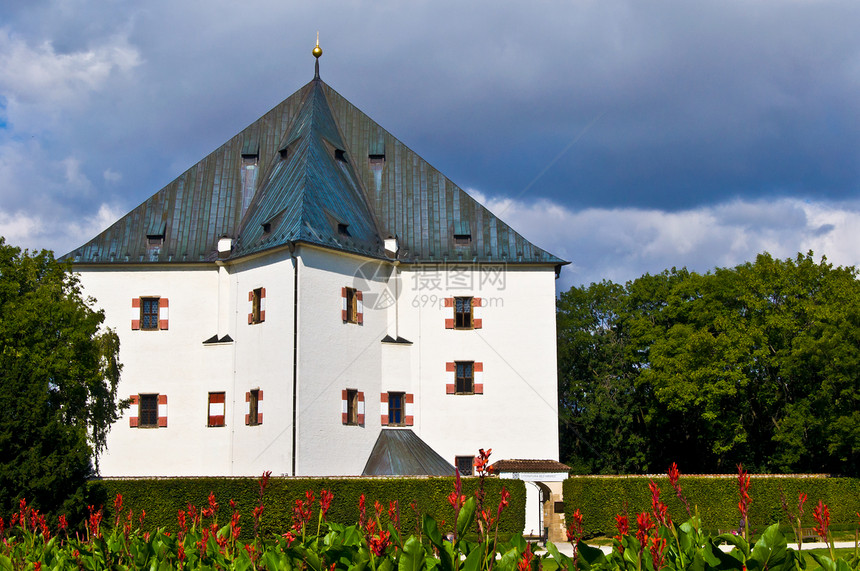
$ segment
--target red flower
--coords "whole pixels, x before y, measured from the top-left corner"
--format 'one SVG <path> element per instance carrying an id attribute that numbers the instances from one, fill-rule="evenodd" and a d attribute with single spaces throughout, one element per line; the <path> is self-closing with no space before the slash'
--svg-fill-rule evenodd
<path id="1" fill-rule="evenodd" d="M 571 516 L 571 522 L 566 531 L 568 541 L 572 543 L 576 543 L 583 537 L 583 526 L 582 528 L 583 517 L 578 507 Z"/>
<path id="2" fill-rule="evenodd" d="M 378 557 L 384 555 L 390 539 L 390 532 L 386 531 L 382 531 L 377 535 L 370 536 L 369 545 L 373 554 Z"/>
<path id="3" fill-rule="evenodd" d="M 629 520 L 627 516 L 623 514 L 619 514 L 615 516 L 616 528 L 620 536 L 626 536 L 629 532 Z"/>
<path id="4" fill-rule="evenodd" d="M 123 502 L 123 498 L 121 494 L 117 493 L 114 502 L 115 527 L 118 527 L 121 515 Z"/>
<path id="5" fill-rule="evenodd" d="M 287 542 L 288 547 L 294 542 L 296 541 L 296 537 L 293 533 L 288 531 L 287 533 L 283 534 L 283 537 L 287 540 L 288 544 Z"/>
<path id="6" fill-rule="evenodd" d="M 489 457 L 492 453 L 492 449 L 479 449 L 479 455 L 475 457 L 473 463 L 479 477 L 483 477 L 491 473 L 492 469 L 489 465 Z"/>
<path id="7" fill-rule="evenodd" d="M 667 475 L 669 479 L 670 484 L 674 489 L 678 489 L 679 476 L 680 476 L 679 470 L 677 465 L 674 461 L 670 466 L 667 471 Z"/>
<path id="8" fill-rule="evenodd" d="M 359 501 L 359 527 L 364 528 L 366 517 L 365 495 L 361 494 Z"/>
<path id="9" fill-rule="evenodd" d="M 629 533 L 629 521 L 627 515 L 619 514 L 615 516 L 615 523 L 618 534 L 613 538 L 619 541 L 619 545 L 618 546 L 619 552 L 623 554 L 624 548 L 621 543 L 623 538 Z"/>
<path id="10" fill-rule="evenodd" d="M 743 468 L 742 464 L 738 464 L 738 479 L 737 477 L 740 500 L 738 505 L 742 520 L 745 526 L 747 520 L 749 505 L 751 501 L 749 494 L 750 476 Z"/>
<path id="11" fill-rule="evenodd" d="M 497 517 L 499 517 L 505 507 L 509 505 L 510 494 L 503 485 L 501 492 L 501 500 L 500 500 L 497 512 Z"/>
<path id="12" fill-rule="evenodd" d="M 87 524 L 89 529 L 90 534 L 94 537 L 100 537 L 100 524 L 102 517 L 102 510 L 95 511 L 94 506 L 90 505 L 88 507 L 90 514 Z"/>
<path id="13" fill-rule="evenodd" d="M 665 526 L 668 525 L 667 507 L 660 499 L 661 490 L 652 479 L 649 483 L 649 487 L 651 494 L 652 512 L 656 521 L 661 525 Z"/>
<path id="14" fill-rule="evenodd" d="M 231 530 L 233 539 L 237 539 L 239 535 L 241 528 L 238 524 L 239 520 L 241 516 L 238 512 L 233 512 L 231 519 Z"/>
<path id="15" fill-rule="evenodd" d="M 267 486 L 272 472 L 270 471 L 264 471 L 259 481 L 259 494 L 261 499 Z"/>
<path id="16" fill-rule="evenodd" d="M 828 539 L 830 520 L 829 507 L 820 500 L 818 504 L 814 509 L 813 516 L 818 524 L 815 529 L 816 533 L 826 541 L 827 543 Z"/>
<path id="17" fill-rule="evenodd" d="M 526 551 L 524 552 L 522 557 L 518 564 L 518 571 L 531 571 L 531 565 L 533 557 L 533 554 L 531 550 L 531 544 L 527 543 Z"/>
<path id="18" fill-rule="evenodd" d="M 65 531 L 68 527 L 67 519 L 65 514 L 61 514 L 59 517 L 59 529 Z"/>
<path id="19" fill-rule="evenodd" d="M 636 537 L 642 547 L 644 547 L 648 532 L 655 527 L 649 514 L 644 511 L 637 516 L 637 532 Z"/>
<path id="20" fill-rule="evenodd" d="M 210 491 L 210 493 L 208 497 L 209 508 L 210 508 L 212 514 L 213 514 L 218 511 L 217 510 L 219 506 L 215 499 L 214 491 Z"/>
<path id="21" fill-rule="evenodd" d="M 396 499 L 389 503 L 388 513 L 390 521 L 392 521 L 397 529 L 399 530 L 399 505 Z"/>
<path id="22" fill-rule="evenodd" d="M 455 490 L 448 495 L 447 499 L 449 503 L 455 510 L 459 510 L 465 502 L 466 498 L 465 495 L 458 495 Z"/>
<path id="23" fill-rule="evenodd" d="M 667 543 L 666 539 L 662 539 L 655 535 L 651 539 L 650 545 L 649 547 L 652 558 L 652 562 L 655 569 L 659 569 L 665 564 L 665 553 L 664 553 Z"/>
<path id="24" fill-rule="evenodd" d="M 326 490 L 322 490 L 320 494 L 320 508 L 323 519 L 325 519 L 327 512 L 330 508 L 334 495 L 330 492 Z"/>

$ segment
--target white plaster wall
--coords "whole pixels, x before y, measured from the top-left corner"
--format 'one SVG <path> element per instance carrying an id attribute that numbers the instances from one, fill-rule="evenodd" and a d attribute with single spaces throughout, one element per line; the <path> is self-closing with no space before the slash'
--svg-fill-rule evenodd
<path id="1" fill-rule="evenodd" d="M 549 267 L 505 268 L 500 279 L 490 282 L 478 271 L 440 270 L 439 289 L 433 289 L 432 281 L 419 277 L 414 268 L 404 267 L 401 281 L 402 293 L 399 299 L 400 329 L 402 335 L 416 344 L 413 359 L 413 382 L 420 399 L 416 397 L 416 433 L 452 464 L 456 455 L 476 455 L 479 448 L 493 449 L 491 460 L 523 458 L 540 459 L 558 459 L 554 268 Z M 445 363 L 457 359 L 483 362 L 484 395 L 446 395 Z M 481 308 L 482 330 L 445 330 L 443 298 L 454 296 L 481 297 L 486 306 Z"/>
<path id="2" fill-rule="evenodd" d="M 400 386 L 381 389 L 381 339 L 386 335 L 388 311 L 374 309 L 377 297 L 383 290 L 391 266 L 317 248 L 300 247 L 299 365 L 298 429 L 299 434 L 297 475 L 357 475 L 361 473 L 380 431 L 380 390 L 399 390 Z M 365 392 L 365 424 L 361 426 L 342 425 L 342 390 L 349 388 Z M 364 324 L 343 323 L 341 314 L 342 304 L 341 287 L 354 287 L 363 292 Z"/>
<path id="3" fill-rule="evenodd" d="M 516 458 L 558 459 L 554 275 L 552 267 L 508 268 L 490 284 L 479 270 L 441 272 L 438 290 L 419 279 L 413 267 L 395 265 L 301 245 L 295 251 L 299 265 L 297 475 L 360 475 L 380 431 L 380 392 L 399 391 L 415 394 L 413 431 L 453 465 L 456 455 L 474 455 L 479 448 L 493 448 L 492 460 Z M 100 465 L 104 476 L 257 475 L 267 469 L 276 474 L 292 474 L 292 387 L 294 260 L 286 249 L 230 265 L 79 268 L 86 294 L 95 296 L 121 341 L 120 361 L 124 364 L 120 396 L 154 392 L 168 395 L 168 427 L 152 429 L 129 428 L 128 417 L 138 413 L 129 409 L 111 431 Z M 170 299 L 168 331 L 131 331 L 131 298 L 152 295 Z M 446 395 L 445 362 L 459 360 L 483 361 L 484 395 Z M 468 331 L 446 330 L 443 298 L 463 295 L 483 298 L 482 329 Z M 365 424 L 357 427 L 341 424 L 342 389 L 356 389 L 365 393 Z M 364 324 L 343 324 L 341 287 L 355 287 L 364 293 Z M 226 392 L 226 427 L 207 428 L 207 398 L 210 391 Z M 245 392 L 257 388 L 263 391 L 263 425 L 245 426 Z M 266 317 L 264 323 L 248 325 L 249 290 L 266 287 Z M 215 334 L 231 336 L 235 342 L 213 346 L 201 343 Z M 382 344 L 382 337 L 399 335 L 414 344 Z"/>
<path id="4" fill-rule="evenodd" d="M 225 428 L 209 429 L 229 433 L 232 445 L 230 474 L 256 476 L 269 469 L 276 475 L 292 475 L 292 388 L 294 275 L 293 260 L 286 249 L 274 253 L 230 266 L 232 294 L 231 336 L 234 340 L 235 362 L 231 364 L 230 384 L 223 389 L 227 391 L 228 413 Z M 253 389 L 260 389 L 264 395 L 261 404 L 263 423 L 256 426 L 245 424 L 246 404 L 245 393 Z M 247 323 L 252 304 L 248 300 L 249 291 L 262 287 L 266 289 L 265 306 L 265 321 L 257 324 Z"/>
<path id="5" fill-rule="evenodd" d="M 140 267 L 78 268 L 85 293 L 96 298 L 96 306 L 105 310 L 107 326 L 114 328 L 120 337 L 120 361 L 123 365 L 119 394 L 123 398 L 142 393 L 158 393 L 168 395 L 168 424 L 166 428 L 129 428 L 129 416 L 137 416 L 137 407 L 132 405 L 112 428 L 108 437 L 107 451 L 100 458 L 101 473 L 106 476 L 216 475 L 229 472 L 229 440 L 206 428 L 207 393 L 213 379 L 230 375 L 231 353 L 229 349 L 204 347 L 202 342 L 217 330 L 217 270 L 212 266 L 162 266 L 158 268 Z M 169 301 L 169 329 L 156 331 L 135 331 L 131 329 L 131 299 L 141 296 L 167 297 Z"/>

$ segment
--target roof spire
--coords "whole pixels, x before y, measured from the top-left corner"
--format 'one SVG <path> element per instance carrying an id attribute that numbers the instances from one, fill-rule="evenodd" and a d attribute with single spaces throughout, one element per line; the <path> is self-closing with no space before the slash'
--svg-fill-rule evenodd
<path id="1" fill-rule="evenodd" d="M 323 52 L 319 45 L 319 31 L 317 31 L 316 44 L 315 48 L 313 49 L 312 53 L 316 60 L 315 63 L 315 79 L 319 79 L 319 59 Z"/>

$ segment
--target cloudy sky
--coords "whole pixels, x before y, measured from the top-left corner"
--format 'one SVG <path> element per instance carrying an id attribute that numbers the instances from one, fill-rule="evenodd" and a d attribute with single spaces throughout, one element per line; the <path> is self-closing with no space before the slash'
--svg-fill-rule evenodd
<path id="1" fill-rule="evenodd" d="M 811 249 L 839 265 L 860 265 L 860 2 L 835 0 L 537 0 L 530 2 L 369 1 L 217 0 L 10 0 L 0 4 L 0 233 L 10 243 L 29 248 L 51 248 L 61 255 L 89 239 L 312 78 L 314 33 L 320 30 L 322 76 L 330 85 L 537 244 L 573 263 L 562 271 L 561 288 L 607 279 L 622 281 L 677 265 L 701 271 L 748 261 L 763 250 L 782 258 Z"/>

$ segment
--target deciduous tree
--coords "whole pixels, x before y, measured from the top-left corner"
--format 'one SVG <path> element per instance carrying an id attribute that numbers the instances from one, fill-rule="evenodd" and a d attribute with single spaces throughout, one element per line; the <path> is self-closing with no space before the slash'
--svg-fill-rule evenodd
<path id="1" fill-rule="evenodd" d="M 91 301 L 84 298 L 78 280 L 65 264 L 57 262 L 50 251 L 30 253 L 8 245 L 0 236 L 0 509 L 8 513 L 20 498 L 26 498 L 30 504 L 44 512 L 54 513 L 81 508 L 86 478 L 93 474 L 93 460 L 104 447 L 110 425 L 117 419 L 124 403 L 118 400 L 116 391 L 121 367 L 117 360 L 119 341 L 114 331 L 101 328 L 103 313 L 90 308 Z"/>
<path id="2" fill-rule="evenodd" d="M 675 460 L 688 472 L 731 471 L 738 462 L 758 471 L 822 471 L 857 474 L 860 469 L 860 284 L 854 267 L 835 267 L 810 253 L 781 261 L 763 253 L 753 262 L 702 274 L 672 269 L 656 276 L 645 275 L 622 286 L 607 282 L 574 289 L 561 295 L 558 306 L 562 448 L 568 460 L 597 472 L 661 471 Z"/>

